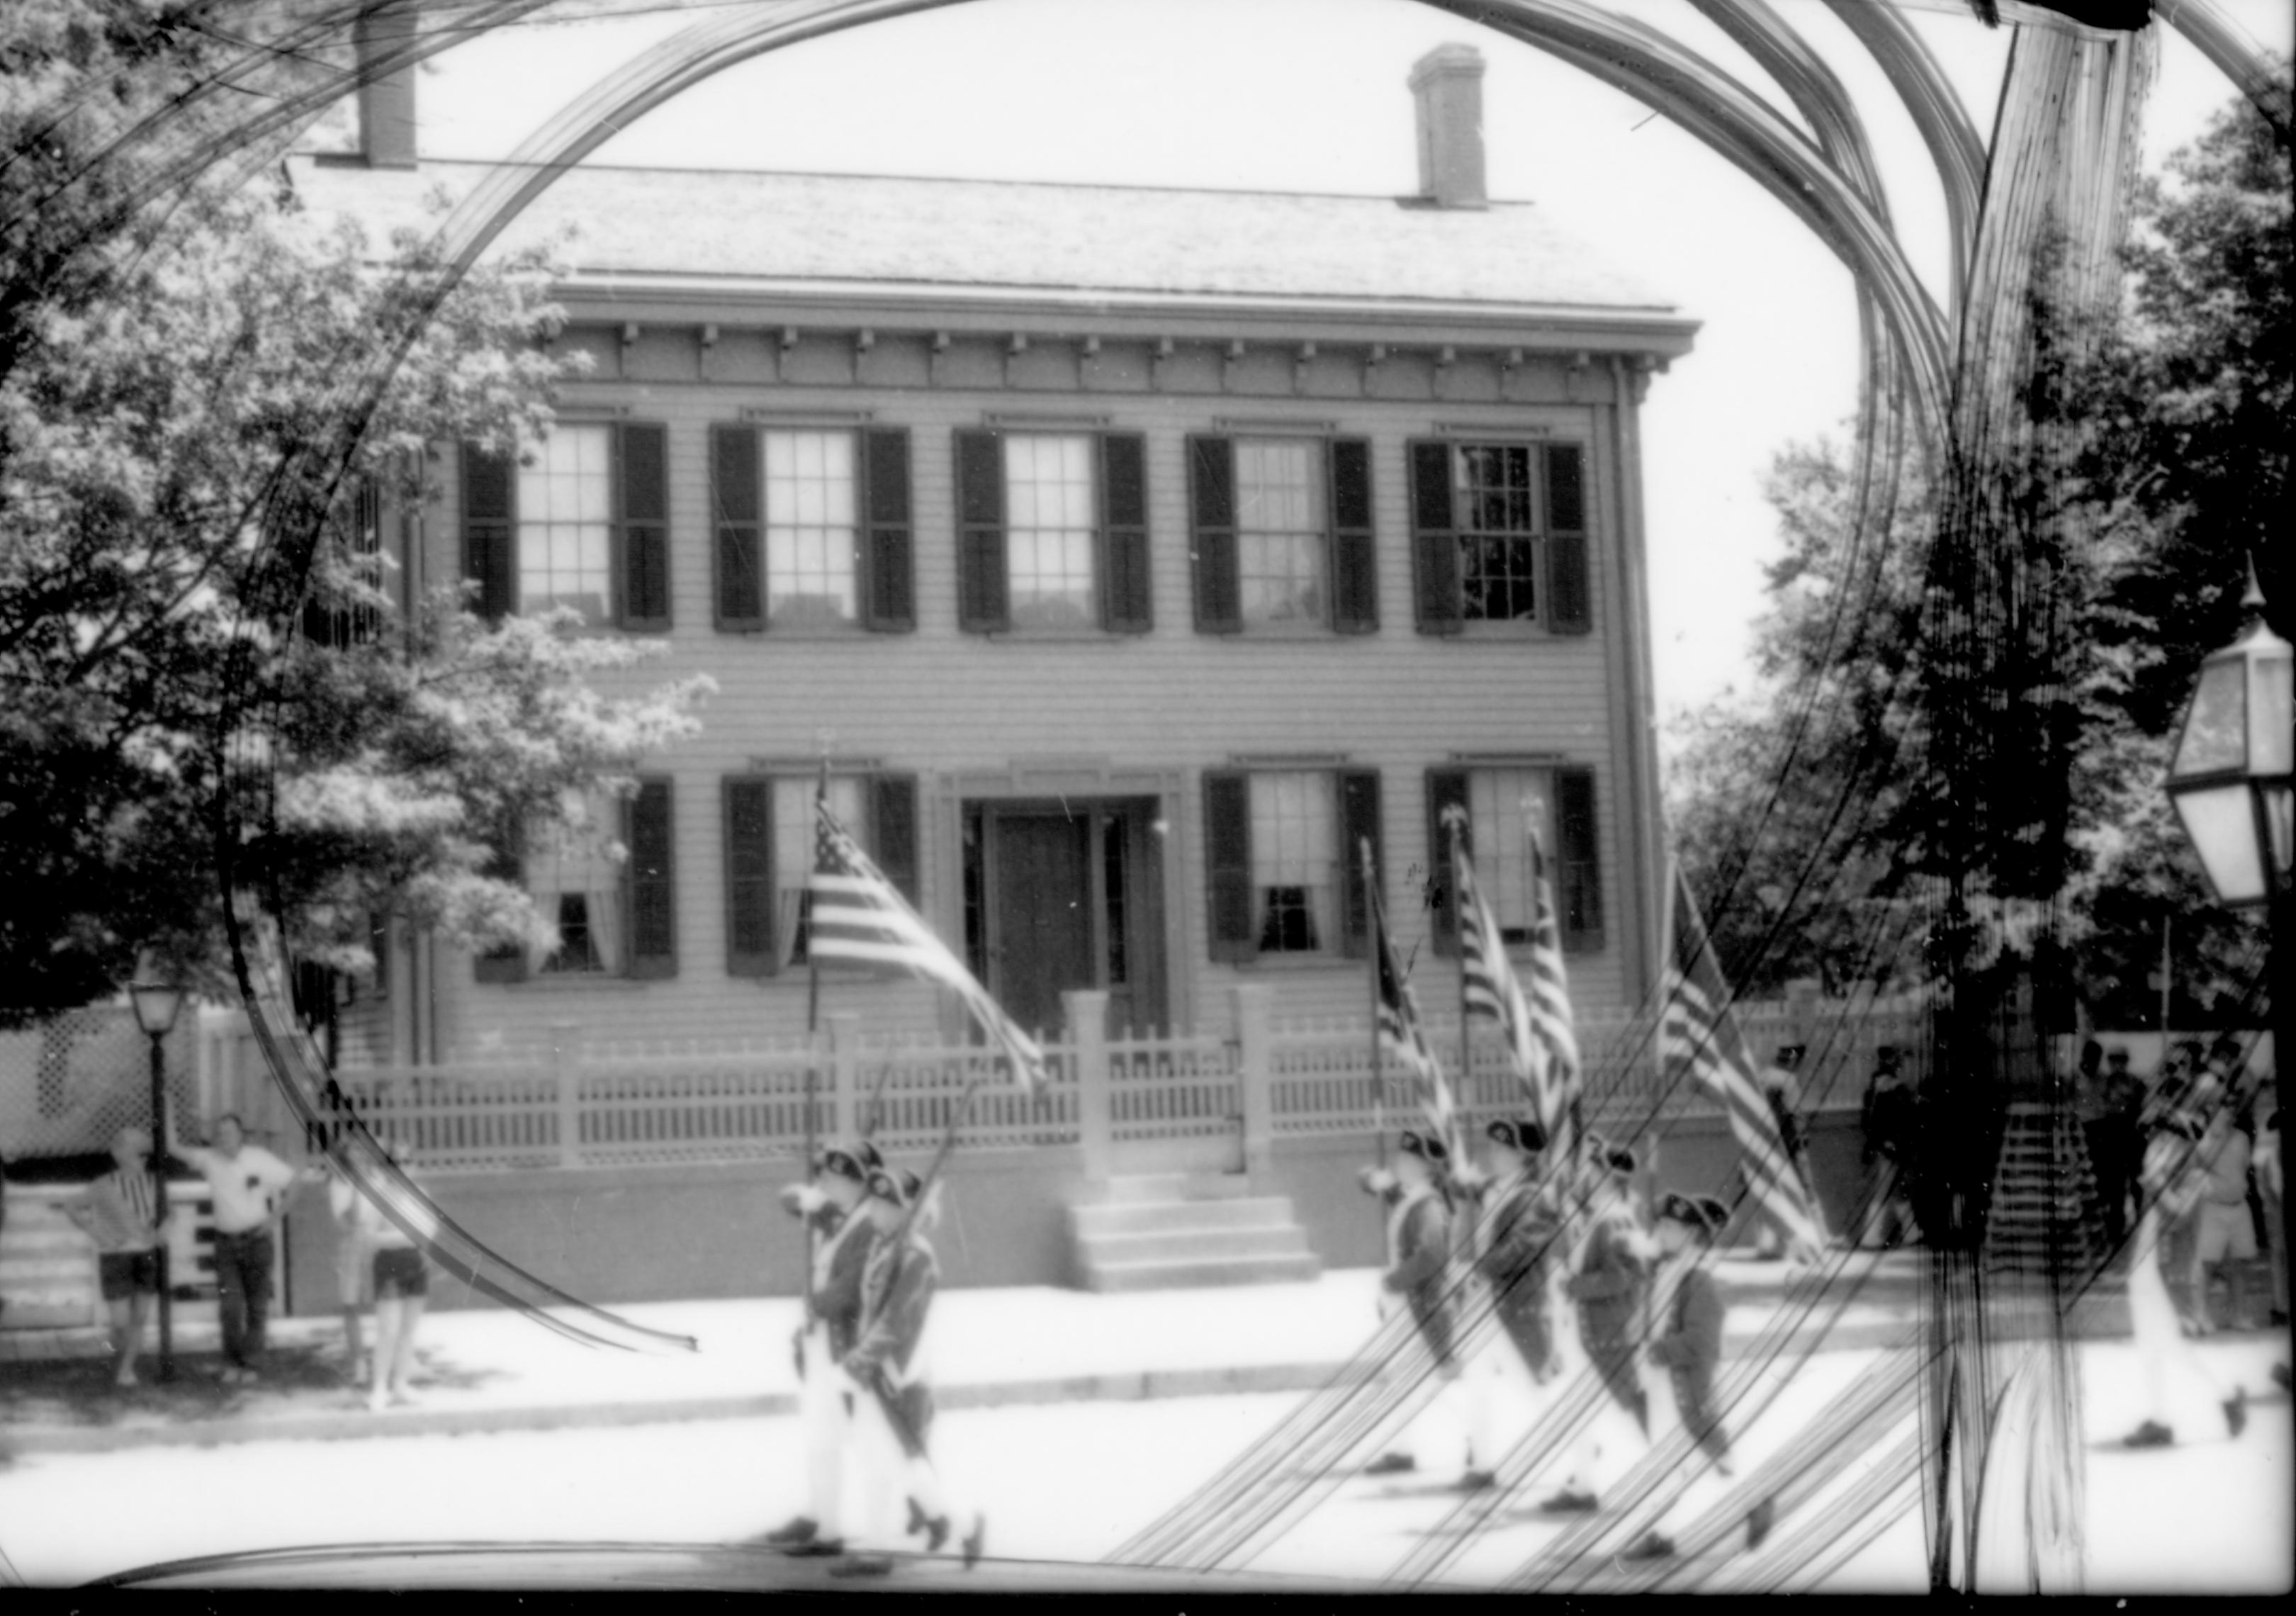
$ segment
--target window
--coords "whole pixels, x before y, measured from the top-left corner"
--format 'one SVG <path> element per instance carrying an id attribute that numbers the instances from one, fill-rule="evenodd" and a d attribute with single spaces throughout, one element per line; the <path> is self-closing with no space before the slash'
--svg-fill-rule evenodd
<path id="1" fill-rule="evenodd" d="M 807 885 L 817 855 L 815 808 L 818 775 L 791 774 L 728 776 L 724 781 L 728 974 L 762 978 L 806 963 Z M 830 810 L 904 896 L 916 903 L 916 780 L 912 775 L 833 775 L 829 782 Z"/>
<path id="2" fill-rule="evenodd" d="M 1495 765 L 1430 770 L 1427 775 L 1427 826 L 1434 879 L 1434 936 L 1439 953 L 1456 953 L 1457 926 L 1450 840 L 1442 824 L 1445 812 L 1456 804 L 1468 812 L 1466 841 L 1483 896 L 1496 910 L 1505 942 L 1528 944 L 1531 939 L 1529 832 L 1538 830 L 1560 940 L 1567 953 L 1600 950 L 1603 936 L 1593 771 L 1581 767 Z"/>
<path id="3" fill-rule="evenodd" d="M 571 828 L 506 835 L 488 874 L 517 875 L 532 897 L 537 915 L 556 926 L 559 939 L 555 947 L 504 948 L 480 956 L 477 980 L 512 983 L 531 976 L 602 975 L 651 979 L 676 974 L 672 782 L 659 777 L 641 779 L 636 795 L 627 800 L 593 799 L 581 803 Z"/>
<path id="4" fill-rule="evenodd" d="M 372 595 L 383 587 L 381 491 L 371 481 L 361 480 L 331 514 L 314 561 L 315 597 L 304 608 L 303 625 L 307 639 L 340 650 L 374 641 L 381 629 L 381 608 Z"/>
<path id="5" fill-rule="evenodd" d="M 465 444 L 462 455 L 464 574 L 479 585 L 479 608 L 490 620 L 510 612 L 537 613 L 558 607 L 573 608 L 592 627 L 611 626 L 636 630 L 666 630 L 670 625 L 667 513 L 667 432 L 659 425 L 560 423 L 522 464 Z"/>
<path id="6" fill-rule="evenodd" d="M 1269 769 L 1206 772 L 1204 783 L 1212 959 L 1240 964 L 1267 956 L 1359 956 L 1367 945 L 1368 915 L 1360 870 L 1360 842 L 1367 839 L 1378 849 L 1378 775 L 1371 770 Z"/>
<path id="7" fill-rule="evenodd" d="M 1590 629 L 1582 449 L 1578 446 L 1422 441 L 1410 446 L 1418 621 L 1422 632 L 1456 633 L 1469 622 L 1538 624 L 1557 634 L 1584 634 Z"/>
<path id="8" fill-rule="evenodd" d="M 1096 628 L 1108 632 L 1141 633 L 1151 628 L 1144 439 L 1129 434 L 1013 434 L 965 431 L 955 435 L 960 565 L 960 627 L 972 633 Z"/>
<path id="9" fill-rule="evenodd" d="M 1205 633 L 1246 633 L 1323 626 L 1346 634 L 1376 629 L 1375 560 L 1370 512 L 1368 442 L 1360 439 L 1196 437 L 1188 443 L 1196 628 Z"/>
<path id="10" fill-rule="evenodd" d="M 850 625 L 891 633 L 913 629 L 908 436 L 906 431 L 720 426 L 712 429 L 712 470 L 716 533 L 716 622 L 730 631 Z"/>

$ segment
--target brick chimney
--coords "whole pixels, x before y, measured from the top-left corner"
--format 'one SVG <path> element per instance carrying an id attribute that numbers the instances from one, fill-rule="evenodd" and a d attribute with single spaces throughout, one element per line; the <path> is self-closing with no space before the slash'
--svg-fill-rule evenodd
<path id="1" fill-rule="evenodd" d="M 374 70 L 376 65 L 413 41 L 416 29 L 416 8 L 402 0 L 400 4 L 359 13 L 354 23 L 353 34 L 359 77 L 358 102 L 360 152 L 371 168 L 413 168 L 416 167 L 415 63 L 408 62 L 383 74 Z"/>
<path id="2" fill-rule="evenodd" d="M 1440 208 L 1479 209 L 1488 205 L 1482 129 L 1481 81 L 1486 69 L 1482 55 L 1472 46 L 1447 43 L 1434 49 L 1415 64 L 1407 81 L 1415 99 L 1421 198 Z"/>

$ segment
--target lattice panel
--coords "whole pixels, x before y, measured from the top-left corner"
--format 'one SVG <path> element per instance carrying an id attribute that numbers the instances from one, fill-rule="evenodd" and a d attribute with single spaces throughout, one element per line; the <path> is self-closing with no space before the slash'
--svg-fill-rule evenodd
<path id="1" fill-rule="evenodd" d="M 127 1006 L 98 1005 L 74 1009 L 21 1029 L 0 1033 L 0 1154 L 13 1159 L 107 1153 L 118 1130 L 124 1126 L 151 1127 L 149 1042 Z M 169 1104 L 180 1131 L 190 1132 L 197 1110 L 195 1016 L 187 1009 L 163 1044 Z"/>

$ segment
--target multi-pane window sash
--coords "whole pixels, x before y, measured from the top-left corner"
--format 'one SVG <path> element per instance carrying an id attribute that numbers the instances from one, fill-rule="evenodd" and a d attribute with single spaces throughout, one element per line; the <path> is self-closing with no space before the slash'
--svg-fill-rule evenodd
<path id="1" fill-rule="evenodd" d="M 815 856 L 814 802 L 818 775 L 793 774 L 728 775 L 721 783 L 726 917 L 726 971 L 731 976 L 763 978 L 802 964 L 803 888 Z M 831 808 L 912 905 L 917 903 L 917 779 L 910 774 L 832 775 Z"/>
<path id="2" fill-rule="evenodd" d="M 479 611 L 488 619 L 565 603 L 582 610 L 590 626 L 652 633 L 670 628 L 667 429 L 658 424 L 561 422 L 521 466 L 509 456 L 464 443 L 460 453 L 463 576 L 477 585 Z"/>
<path id="3" fill-rule="evenodd" d="M 1467 844 L 1486 897 L 1505 902 L 1503 885 L 1523 889 L 1525 871 L 1513 865 L 1503 884 L 1491 860 L 1522 853 L 1504 844 L 1510 835 L 1520 838 L 1521 817 L 1510 820 L 1501 799 L 1525 777 L 1527 771 L 1439 768 L 1426 774 L 1426 822 L 1432 881 L 1432 935 L 1438 954 L 1455 957 L 1459 947 L 1454 866 L 1443 814 L 1454 805 L 1468 811 Z M 1552 799 L 1544 814 L 1547 869 L 1562 945 L 1570 953 L 1599 952 L 1605 941 L 1594 771 L 1580 767 L 1556 767 L 1538 772 L 1551 783 Z M 1512 925 L 1514 910 L 1525 909 L 1519 897 L 1513 911 L 1502 906 L 1502 921 Z M 1506 941 L 1520 940 L 1510 929 Z"/>
<path id="4" fill-rule="evenodd" d="M 670 779 L 642 776 L 636 792 L 620 804 L 619 830 L 627 857 L 617 871 L 604 873 L 600 860 L 545 852 L 530 862 L 528 851 L 537 841 L 519 825 L 496 834 L 495 857 L 484 872 L 498 879 L 515 880 L 537 894 L 561 931 L 560 947 L 547 956 L 529 962 L 525 949 L 514 946 L 484 953 L 476 960 L 476 980 L 505 984 L 526 980 L 531 967 L 551 975 L 597 972 L 644 980 L 667 978 L 676 974 L 676 945 L 674 792 Z"/>
<path id="5" fill-rule="evenodd" d="M 1361 957 L 1368 951 L 1369 912 L 1360 867 L 1359 842 L 1366 838 L 1380 847 L 1379 776 L 1374 770 L 1208 770 L 1203 776 L 1210 950 L 1213 962 L 1240 964 L 1275 955 L 1313 954 Z"/>
<path id="6" fill-rule="evenodd" d="M 1187 444 L 1195 623 L 1199 633 L 1241 634 L 1287 619 L 1269 609 L 1283 592 L 1267 587 L 1274 581 L 1266 553 L 1273 547 L 1288 551 L 1294 571 L 1304 560 L 1317 573 L 1315 611 L 1289 619 L 1325 623 L 1338 633 L 1371 633 L 1377 628 L 1376 559 L 1371 511 L 1371 458 L 1368 440 L 1359 439 L 1292 439 L 1195 436 Z M 1267 519 L 1285 504 L 1296 507 L 1271 522 Z"/>
<path id="7" fill-rule="evenodd" d="M 988 633 L 1072 624 L 1114 633 L 1146 633 L 1152 627 L 1144 438 L 1136 434 L 1007 434 L 991 430 L 955 433 L 959 557 L 959 627 L 966 632 Z"/>
<path id="8" fill-rule="evenodd" d="M 1559 635 L 1592 631 L 1584 451 L 1579 445 L 1420 440 L 1408 445 L 1417 626 L 1425 633 L 1456 634 L 1470 621 L 1533 621 Z"/>
<path id="9" fill-rule="evenodd" d="M 714 621 L 723 632 L 748 632 L 816 622 L 856 622 L 873 632 L 906 632 L 914 628 L 909 432 L 903 429 L 829 430 L 721 424 L 710 428 Z"/>

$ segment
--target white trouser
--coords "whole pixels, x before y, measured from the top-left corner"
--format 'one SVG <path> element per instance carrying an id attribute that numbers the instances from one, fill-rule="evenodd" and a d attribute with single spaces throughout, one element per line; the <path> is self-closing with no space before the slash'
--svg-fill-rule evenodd
<path id="1" fill-rule="evenodd" d="M 865 1390 L 854 1387 L 853 1446 L 859 1490 L 851 1516 L 849 1543 L 874 1549 L 895 1549 L 904 1546 L 907 1460 L 889 1416 L 878 1398 Z"/>
<path id="2" fill-rule="evenodd" d="M 846 1396 L 851 1382 L 832 1365 L 825 1329 L 817 1325 L 808 1329 L 805 1339 L 805 1374 L 799 1390 L 799 1412 L 807 1465 L 808 1514 L 814 1522 L 818 1538 L 841 1538 L 846 1514 L 846 1454 L 855 1428 Z"/>
<path id="3" fill-rule="evenodd" d="M 1599 1389 L 1595 1413 L 1580 1435 L 1574 1454 L 1570 1480 L 1574 1489 L 1589 1492 L 1600 1499 L 1607 1495 L 1650 1446 L 1636 1419 L 1604 1389 Z"/>

